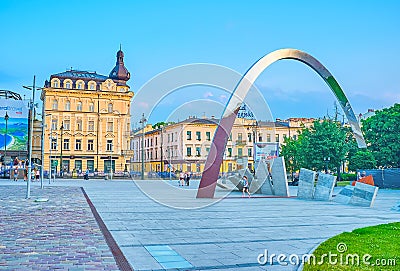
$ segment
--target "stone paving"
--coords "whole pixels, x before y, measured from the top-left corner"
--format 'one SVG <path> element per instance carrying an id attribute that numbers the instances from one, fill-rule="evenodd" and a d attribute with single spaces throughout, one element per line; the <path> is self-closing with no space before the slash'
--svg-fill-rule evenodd
<path id="1" fill-rule="evenodd" d="M 178 182 L 142 181 L 78 181 L 59 181 L 51 185 L 64 186 L 55 188 L 68 201 L 70 193 L 80 195 L 75 197 L 78 201 L 71 213 L 78 213 L 83 219 L 61 219 L 64 223 L 56 227 L 58 233 L 51 236 L 49 240 L 61 242 L 59 238 L 75 240 L 68 244 L 73 246 L 70 251 L 71 255 L 93 253 L 91 260 L 76 267 L 90 271 L 89 266 L 99 270 L 112 270 L 117 268 L 100 232 L 85 202 L 76 186 L 83 186 L 87 194 L 110 232 L 134 270 L 148 271 L 153 270 L 221 270 L 225 271 L 276 270 L 299 270 L 299 265 L 292 265 L 286 261 L 286 267 L 275 262 L 260 266 L 256 258 L 267 249 L 269 255 L 282 253 L 288 256 L 293 253 L 300 255 L 308 253 L 323 241 L 344 231 L 350 231 L 357 228 L 400 220 L 400 213 L 390 209 L 398 203 L 400 196 L 400 190 L 380 190 L 373 208 L 359 207 L 328 202 L 310 201 L 293 198 L 241 198 L 241 193 L 233 193 L 227 198 L 222 200 L 194 199 L 196 182 L 192 182 L 191 187 L 182 189 L 176 187 Z M 9 253 L 7 262 L 17 269 L 26 270 L 28 260 L 35 259 L 39 262 L 49 255 L 43 254 L 35 258 L 20 253 L 25 250 L 16 241 L 17 237 L 7 235 L 16 250 Z M 19 208 L 13 211 L 7 211 L 4 207 L 10 205 L 1 202 L 0 228 L 5 232 L 12 231 L 12 226 L 5 226 L 3 210 L 8 214 L 19 213 L 26 215 L 29 211 Z M 52 212 L 43 213 L 40 224 L 46 224 L 47 219 L 56 219 L 52 213 L 68 213 L 64 205 L 53 205 Z M 43 250 L 46 250 L 47 236 L 41 236 L 35 243 Z M 34 208 L 39 215 L 39 208 L 47 209 L 46 204 L 37 205 L 30 202 L 23 207 Z M 34 232 L 27 233 L 24 229 L 28 220 L 24 220 L 19 234 L 25 233 L 24 238 L 30 238 Z M 16 205 L 20 206 L 24 193 L 13 196 Z M 32 196 L 42 195 L 42 191 L 34 184 Z M 60 269 L 71 267 L 74 261 L 70 257 L 67 261 L 68 267 L 59 264 Z M 183 206 L 188 209 L 174 208 L 162 205 L 160 201 L 170 205 Z M 3 257 L 0 249 L 0 268 L 5 266 Z M 226 193 L 218 189 L 215 198 L 219 198 Z M 292 196 L 297 194 L 297 188 L 290 187 Z M 94 242 L 93 247 L 82 243 L 86 240 Z M 31 270 L 46 270 L 47 264 L 40 268 L 31 268 Z M 151 199 L 147 195 L 158 195 L 158 199 Z M 85 228 L 89 216 L 90 230 Z M 138 187 L 146 187 L 146 195 Z M 200 208 L 199 202 L 203 204 L 210 206 Z M 4 241 L 2 231 L 0 248 Z M 86 229 L 83 233 L 76 229 Z M 36 225 L 37 233 L 41 227 Z M 24 252 L 33 253 L 33 249 Z M 0 192 L 5 187 L 0 185 Z M 19 256 L 26 257 L 22 261 Z M 335 194 L 339 191 L 336 187 Z"/>
<path id="2" fill-rule="evenodd" d="M 115 260 L 105 240 L 79 187 L 46 187 L 42 190 L 36 185 L 32 186 L 32 198 L 28 200 L 24 199 L 27 186 L 13 185 L 2 186 L 0 188 L 0 270 L 118 270 Z M 37 196 L 48 198 L 49 202 L 34 202 Z"/>

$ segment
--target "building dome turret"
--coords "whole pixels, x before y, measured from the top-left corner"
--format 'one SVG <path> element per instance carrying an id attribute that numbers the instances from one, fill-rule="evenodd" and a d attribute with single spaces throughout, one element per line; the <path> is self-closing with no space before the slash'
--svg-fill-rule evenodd
<path id="1" fill-rule="evenodd" d="M 117 58 L 116 65 L 110 73 L 108 77 L 114 80 L 121 80 L 126 82 L 127 81 L 130 79 L 130 74 L 126 67 L 124 65 L 124 54 L 121 49 L 117 52 Z"/>

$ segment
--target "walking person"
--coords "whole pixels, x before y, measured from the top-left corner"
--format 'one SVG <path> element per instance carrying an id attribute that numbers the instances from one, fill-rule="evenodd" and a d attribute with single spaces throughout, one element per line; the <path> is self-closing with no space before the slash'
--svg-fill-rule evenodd
<path id="1" fill-rule="evenodd" d="M 186 174 L 185 182 L 187 187 L 188 186 L 189 186 L 190 179 L 191 177 L 191 173 L 190 172 L 186 172 L 185 176 Z"/>
<path id="2" fill-rule="evenodd" d="M 89 169 L 87 168 L 84 175 L 84 180 L 89 180 Z"/>
<path id="3" fill-rule="evenodd" d="M 37 180 L 39 183 L 40 177 L 40 171 L 37 167 L 36 170 L 35 174 L 36 178 L 36 182 Z"/>
<path id="4" fill-rule="evenodd" d="M 251 196 L 251 195 L 249 191 L 249 184 L 247 176 L 243 176 L 242 181 L 243 187 L 242 193 L 243 192 L 242 198 L 243 197 L 245 197 L 245 193 L 247 192 L 249 199 Z"/>
<path id="5" fill-rule="evenodd" d="M 14 171 L 14 181 L 18 181 L 18 166 L 15 166 Z"/>
<path id="6" fill-rule="evenodd" d="M 184 186 L 184 182 L 185 176 L 184 172 L 180 172 L 179 179 L 179 186 Z"/>

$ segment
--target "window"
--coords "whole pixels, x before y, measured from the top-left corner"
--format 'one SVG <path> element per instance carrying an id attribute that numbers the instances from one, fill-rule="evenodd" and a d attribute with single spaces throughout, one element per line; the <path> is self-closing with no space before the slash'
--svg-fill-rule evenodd
<path id="1" fill-rule="evenodd" d="M 191 140 L 191 135 L 192 137 L 191 131 L 187 131 L 187 140 Z"/>
<path id="2" fill-rule="evenodd" d="M 280 134 L 276 134 L 276 140 L 274 141 L 279 142 L 279 138 L 280 140 L 279 135 Z"/>
<path id="3" fill-rule="evenodd" d="M 112 140 L 107 140 L 107 144 L 106 146 L 107 150 L 106 148 L 107 151 L 112 151 L 113 149 L 113 144 Z"/>
<path id="4" fill-rule="evenodd" d="M 209 137 L 211 137 L 210 132 L 206 132 L 206 140 L 209 141 L 212 139 Z"/>
<path id="5" fill-rule="evenodd" d="M 252 142 L 252 134 L 250 133 L 247 134 L 248 138 L 248 141 L 251 142 Z"/>
<path id="6" fill-rule="evenodd" d="M 59 86 L 59 81 L 58 80 L 54 80 L 53 83 L 53 88 L 58 88 Z"/>
<path id="7" fill-rule="evenodd" d="M 57 139 L 55 138 L 51 138 L 51 148 L 52 150 L 56 150 L 57 148 Z"/>
<path id="8" fill-rule="evenodd" d="M 89 103 L 89 112 L 94 112 L 94 104 L 93 103 Z"/>
<path id="9" fill-rule="evenodd" d="M 248 148 L 248 157 L 252 157 L 252 149 L 250 148 Z"/>
<path id="10" fill-rule="evenodd" d="M 187 147 L 187 156 L 191 156 L 192 155 L 191 151 L 191 147 Z"/>
<path id="11" fill-rule="evenodd" d="M 238 142 L 242 142 L 243 140 L 243 138 L 242 133 L 238 133 Z"/>
<path id="12" fill-rule="evenodd" d="M 228 148 L 227 151 L 228 149 L 228 157 L 232 157 L 232 148 Z"/>
<path id="13" fill-rule="evenodd" d="M 94 90 L 95 88 L 95 84 L 93 83 L 92 82 L 89 86 L 90 91 L 91 90 Z"/>
<path id="14" fill-rule="evenodd" d="M 65 120 L 62 125 L 63 125 L 63 129 L 66 130 L 70 130 L 70 120 Z"/>
<path id="15" fill-rule="evenodd" d="M 94 121 L 89 121 L 88 124 L 88 131 L 92 131 L 93 133 L 94 129 Z"/>
<path id="16" fill-rule="evenodd" d="M 243 155 L 243 148 L 238 148 L 238 157 L 242 157 Z"/>
<path id="17" fill-rule="evenodd" d="M 79 119 L 77 121 L 77 131 L 82 131 L 82 121 L 83 120 Z"/>
<path id="18" fill-rule="evenodd" d="M 75 144 L 75 150 L 81 150 L 82 144 L 82 140 L 80 139 L 76 139 Z"/>
<path id="19" fill-rule="evenodd" d="M 198 131 L 196 133 L 196 140 L 199 141 L 201 140 L 201 133 L 202 132 Z"/>
<path id="20" fill-rule="evenodd" d="M 94 171 L 94 160 L 87 160 L 87 167 L 91 173 L 92 172 Z"/>
<path id="21" fill-rule="evenodd" d="M 89 141 L 88 139 L 87 148 L 88 151 L 93 151 L 94 149 L 94 141 L 95 140 L 91 139 Z"/>
<path id="22" fill-rule="evenodd" d="M 258 137 L 258 142 L 263 142 L 263 138 L 261 132 Z"/>
<path id="23" fill-rule="evenodd" d="M 82 171 L 82 160 L 75 160 L 75 168 L 78 172 Z"/>
<path id="24" fill-rule="evenodd" d="M 111 113 L 113 112 L 113 105 L 114 104 L 110 103 L 108 105 L 108 112 Z"/>
<path id="25" fill-rule="evenodd" d="M 171 142 L 175 141 L 174 140 L 174 135 L 175 134 L 171 133 Z"/>
<path id="26" fill-rule="evenodd" d="M 64 139 L 63 142 L 63 149 L 65 150 L 69 150 L 69 139 Z"/>
<path id="27" fill-rule="evenodd" d="M 57 130 L 58 128 L 58 121 L 56 119 L 52 119 L 51 126 L 51 130 Z"/>
<path id="28" fill-rule="evenodd" d="M 65 109 L 66 111 L 70 111 L 70 101 L 66 101 L 65 105 Z"/>
<path id="29" fill-rule="evenodd" d="M 196 147 L 196 156 L 201 156 L 201 147 Z"/>
<path id="30" fill-rule="evenodd" d="M 230 133 L 228 140 L 228 141 L 232 141 L 232 133 Z"/>
<path id="31" fill-rule="evenodd" d="M 52 109 L 54 110 L 58 110 L 58 101 L 54 99 L 52 103 Z"/>
<path id="32" fill-rule="evenodd" d="M 107 122 L 107 132 L 113 132 L 113 122 Z"/>
<path id="33" fill-rule="evenodd" d="M 210 149 L 208 146 L 206 149 L 207 155 L 209 153 Z"/>
<path id="34" fill-rule="evenodd" d="M 77 111 L 82 111 L 82 102 L 77 102 Z"/>
<path id="35" fill-rule="evenodd" d="M 82 89 L 82 84 L 83 83 L 79 82 L 77 87 L 78 89 Z"/>
<path id="36" fill-rule="evenodd" d="M 69 82 L 66 83 L 66 88 L 69 89 L 71 88 L 71 83 Z"/>
<path id="37" fill-rule="evenodd" d="M 283 138 L 287 138 L 287 134 L 285 134 L 284 133 Z"/>
<path id="38" fill-rule="evenodd" d="M 295 140 L 297 140 L 297 135 L 294 135 L 293 138 Z"/>

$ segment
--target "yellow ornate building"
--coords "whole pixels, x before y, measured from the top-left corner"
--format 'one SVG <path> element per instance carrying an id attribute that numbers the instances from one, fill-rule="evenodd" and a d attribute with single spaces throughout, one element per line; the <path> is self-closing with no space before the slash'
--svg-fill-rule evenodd
<path id="1" fill-rule="evenodd" d="M 44 169 L 48 171 L 51 163 L 58 173 L 62 168 L 63 175 L 75 171 L 84 171 L 88 168 L 91 172 L 108 173 L 112 169 L 116 173 L 128 170 L 129 159 L 130 105 L 133 94 L 126 83 L 130 78 L 130 74 L 124 65 L 124 54 L 120 49 L 117 53 L 117 60 L 116 65 L 108 76 L 101 75 L 94 72 L 71 70 L 49 76 L 50 80 L 46 82 L 41 94 L 43 105 L 44 139 Z"/>

